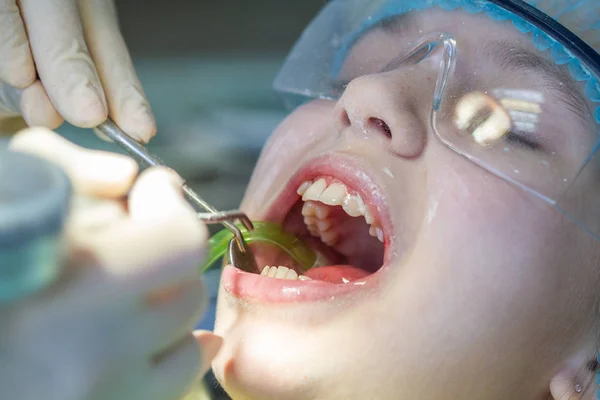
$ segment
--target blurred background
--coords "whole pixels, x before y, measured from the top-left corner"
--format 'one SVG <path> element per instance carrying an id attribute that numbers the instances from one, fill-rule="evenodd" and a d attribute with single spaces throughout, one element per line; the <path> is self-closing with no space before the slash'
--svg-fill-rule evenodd
<path id="1" fill-rule="evenodd" d="M 271 88 L 272 81 L 288 51 L 309 21 L 315 16 L 326 0 L 195 0 L 116 0 L 122 32 L 128 45 L 142 83 L 157 119 L 158 133 L 148 147 L 185 178 L 194 190 L 220 209 L 230 209 L 238 206 L 261 148 L 271 132 L 287 113 Z M 81 130 L 65 124 L 58 131 L 71 140 L 86 147 L 119 152 L 114 146 L 100 140 L 88 130 Z M 210 308 L 198 327 L 212 330 L 214 323 L 214 310 L 220 271 L 212 271 L 205 276 L 211 302 Z M 213 399 L 227 398 L 209 374 L 206 379 Z"/>

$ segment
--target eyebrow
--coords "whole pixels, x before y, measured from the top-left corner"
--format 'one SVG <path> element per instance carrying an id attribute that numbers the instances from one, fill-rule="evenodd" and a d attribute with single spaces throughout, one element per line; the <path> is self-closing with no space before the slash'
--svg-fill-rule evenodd
<path id="1" fill-rule="evenodd" d="M 485 47 L 485 50 L 500 67 L 503 71 L 531 73 L 541 76 L 549 88 L 559 94 L 558 99 L 564 103 L 569 109 L 583 119 L 587 121 L 591 112 L 585 99 L 577 88 L 574 80 L 566 70 L 537 54 L 513 42 L 497 41 L 488 43 Z"/>
<path id="2" fill-rule="evenodd" d="M 378 26 L 386 33 L 397 34 L 401 34 L 406 31 L 410 31 L 411 29 L 418 28 L 416 21 L 415 15 L 412 11 L 404 14 L 392 16 L 380 22 Z"/>

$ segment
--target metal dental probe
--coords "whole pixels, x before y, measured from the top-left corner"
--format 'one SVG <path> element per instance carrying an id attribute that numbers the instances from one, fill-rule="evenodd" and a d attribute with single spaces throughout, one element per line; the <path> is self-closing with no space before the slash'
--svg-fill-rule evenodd
<path id="1" fill-rule="evenodd" d="M 241 231 L 232 221 L 239 221 L 249 230 L 253 230 L 253 225 L 247 215 L 239 210 L 223 211 L 219 211 L 204 200 L 196 193 L 184 182 L 182 185 L 183 192 L 188 200 L 196 209 L 204 209 L 207 213 L 198 212 L 198 218 L 207 224 L 220 223 L 233 233 L 236 244 L 235 249 L 230 242 L 229 251 L 229 261 L 239 268 L 251 272 L 257 272 L 258 268 L 253 255 L 245 240 Z M 122 131 L 111 119 L 107 119 L 106 121 L 96 127 L 97 130 L 117 144 L 145 168 L 156 166 L 163 166 L 168 167 L 161 159 L 151 153 L 142 145 L 137 141 Z"/>

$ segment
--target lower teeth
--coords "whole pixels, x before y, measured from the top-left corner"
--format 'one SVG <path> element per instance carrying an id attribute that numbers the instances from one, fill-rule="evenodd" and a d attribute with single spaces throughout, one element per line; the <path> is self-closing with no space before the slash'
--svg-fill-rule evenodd
<path id="1" fill-rule="evenodd" d="M 298 275 L 295 271 L 284 266 L 274 267 L 265 266 L 262 271 L 260 275 L 270 277 L 270 278 L 292 280 L 312 280 L 308 277 L 303 275 L 298 276 Z"/>

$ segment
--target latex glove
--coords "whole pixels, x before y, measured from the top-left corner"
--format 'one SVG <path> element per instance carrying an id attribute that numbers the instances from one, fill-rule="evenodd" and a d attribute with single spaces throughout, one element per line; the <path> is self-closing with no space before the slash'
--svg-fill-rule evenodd
<path id="1" fill-rule="evenodd" d="M 94 127 L 105 120 L 108 114 L 129 135 L 145 143 L 155 134 L 156 128 L 154 119 L 120 32 L 115 7 L 112 0 L 0 0 L 0 118 L 21 115 L 30 126 L 58 127 L 64 119 L 76 126 L 84 128 Z"/>
<path id="2" fill-rule="evenodd" d="M 182 397 L 190 386 L 207 370 L 221 343 L 221 339 L 209 332 L 191 332 L 204 310 L 206 299 L 198 268 L 206 252 L 207 230 L 181 195 L 179 176 L 166 168 L 157 168 L 146 171 L 134 182 L 137 172 L 136 163 L 123 155 L 81 149 L 55 134 L 42 128 L 34 128 L 18 134 L 11 142 L 12 149 L 35 154 L 60 164 L 72 179 L 76 195 L 74 206 L 66 225 L 67 259 L 64 273 L 56 285 L 43 293 L 0 308 L 0 398 L 26 400 L 155 400 L 173 400 Z"/>

